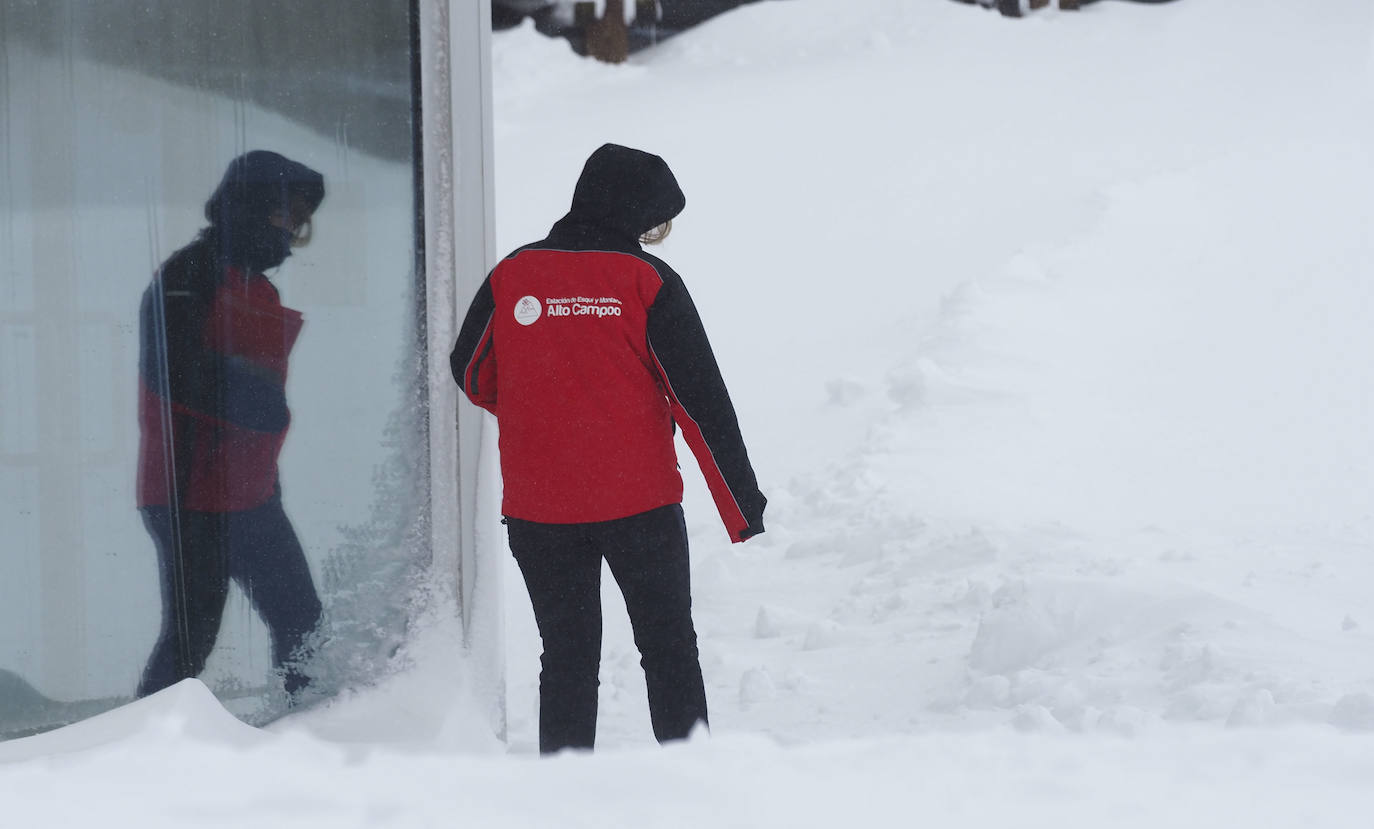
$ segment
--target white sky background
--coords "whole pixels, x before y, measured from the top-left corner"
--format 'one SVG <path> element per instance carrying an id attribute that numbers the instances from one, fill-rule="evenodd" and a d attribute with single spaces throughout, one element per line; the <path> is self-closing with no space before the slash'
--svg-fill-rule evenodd
<path id="1" fill-rule="evenodd" d="M 660 254 L 683 274 L 708 325 L 769 503 L 766 536 L 731 548 L 686 454 L 696 610 L 715 736 L 662 751 L 653 745 L 629 628 L 609 586 L 598 755 L 534 760 L 537 639 L 514 568 L 507 571 L 510 746 L 485 739 L 439 632 L 412 645 L 418 668 L 391 683 L 260 733 L 239 725 L 193 684 L 69 730 L 0 746 L 0 800 L 18 825 L 433 826 L 901 825 L 954 821 L 967 826 L 1366 826 L 1374 812 L 1374 437 L 1369 369 L 1374 215 L 1373 8 L 1363 0 L 1334 0 L 1318 9 L 1279 0 L 1191 0 L 1155 8 L 1115 2 L 1013 22 L 954 2 L 759 2 L 619 67 L 597 66 L 524 29 L 495 36 L 498 247 L 536 240 L 566 209 L 583 158 L 607 139 L 663 154 L 680 178 L 689 204 Z"/>

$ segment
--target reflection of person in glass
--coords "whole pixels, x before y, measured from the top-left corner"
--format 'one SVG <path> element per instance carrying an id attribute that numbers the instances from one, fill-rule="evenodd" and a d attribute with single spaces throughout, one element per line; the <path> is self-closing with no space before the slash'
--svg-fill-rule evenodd
<path id="1" fill-rule="evenodd" d="M 640 247 L 661 240 L 686 201 L 668 165 L 657 155 L 607 143 L 588 158 L 575 189 L 571 210 L 542 241 L 522 247 L 495 267 L 473 300 L 451 356 L 452 372 L 470 399 L 498 416 L 508 542 L 527 586 L 542 642 L 539 730 L 540 752 L 594 747 L 602 624 L 599 589 L 603 557 L 623 594 L 644 668 L 653 731 L 660 742 L 684 738 L 708 714 L 691 608 L 688 542 L 681 503 L 683 491 L 674 445 L 675 422 L 695 455 L 731 540 L 739 543 L 762 532 L 766 499 L 759 490 L 731 401 L 698 313 L 683 281 L 669 266 Z"/>
<path id="2" fill-rule="evenodd" d="M 141 300 L 139 505 L 158 554 L 163 602 L 163 627 L 137 691 L 141 697 L 201 672 L 215 644 L 231 579 L 239 584 L 270 630 L 274 663 L 292 700 L 309 681 L 298 665 L 306 638 L 318 625 L 322 609 L 300 544 L 282 506 L 277 463 L 290 419 L 284 392 L 288 357 L 302 324 L 301 314 L 282 305 L 277 291 L 263 272 L 282 264 L 294 247 L 308 240 L 311 217 L 325 195 L 321 174 L 270 151 L 253 151 L 234 159 L 204 209 L 210 225 L 162 264 Z"/>

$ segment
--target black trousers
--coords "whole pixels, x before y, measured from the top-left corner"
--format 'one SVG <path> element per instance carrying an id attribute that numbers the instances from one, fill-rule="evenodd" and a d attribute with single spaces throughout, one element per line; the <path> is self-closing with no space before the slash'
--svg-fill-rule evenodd
<path id="1" fill-rule="evenodd" d="M 140 698 L 201 672 L 214 646 L 219 630 L 231 579 L 239 584 L 267 625 L 271 636 L 274 666 L 283 672 L 287 693 L 295 695 L 309 680 L 295 665 L 306 638 L 320 623 L 322 609 L 300 544 L 278 496 L 263 505 L 250 510 L 222 513 L 183 511 L 176 514 L 167 507 L 143 507 L 143 520 L 157 547 L 163 607 L 162 629 L 138 687 Z"/>
<path id="2" fill-rule="evenodd" d="M 602 630 L 600 599 L 601 562 L 604 557 L 624 597 L 645 674 L 653 732 L 660 742 L 685 738 L 697 722 L 707 723 L 706 701 L 691 610 L 688 543 L 681 505 L 674 504 L 622 519 L 584 524 L 546 524 L 507 518 L 509 543 L 528 589 L 543 647 L 540 678 L 540 752 L 547 754 L 566 748 L 592 749 L 595 740 Z"/>

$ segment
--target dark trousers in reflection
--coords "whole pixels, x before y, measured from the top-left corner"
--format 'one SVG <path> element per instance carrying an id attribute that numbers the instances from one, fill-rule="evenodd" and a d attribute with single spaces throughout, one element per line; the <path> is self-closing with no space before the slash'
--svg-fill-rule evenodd
<path id="1" fill-rule="evenodd" d="M 271 636 L 274 666 L 283 671 L 287 693 L 294 694 L 309 682 L 294 664 L 309 634 L 318 626 L 322 611 L 301 546 L 285 513 L 279 493 L 261 506 L 247 510 L 223 513 L 182 511 L 175 517 L 169 507 L 142 507 L 143 520 L 157 546 L 164 611 L 161 633 L 138 688 L 140 698 L 202 672 L 218 635 L 231 579 L 239 585 L 267 625 Z"/>
<path id="2" fill-rule="evenodd" d="M 698 722 L 707 722 L 707 706 L 691 609 L 688 542 L 681 505 L 674 504 L 622 519 L 595 523 L 549 524 L 507 518 L 509 544 L 526 583 L 544 650 L 541 656 L 539 738 L 541 754 L 568 748 L 592 749 L 595 740 L 602 630 L 600 598 L 601 561 L 604 557 L 623 595 L 645 674 L 653 733 L 660 742 L 685 738 Z"/>

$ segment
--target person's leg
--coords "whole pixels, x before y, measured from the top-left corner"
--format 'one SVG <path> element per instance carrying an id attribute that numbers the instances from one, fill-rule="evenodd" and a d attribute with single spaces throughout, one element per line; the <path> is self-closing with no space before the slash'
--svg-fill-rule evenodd
<path id="1" fill-rule="evenodd" d="M 278 496 L 263 505 L 234 515 L 231 525 L 231 575 L 240 585 L 267 626 L 271 637 L 274 667 L 282 671 L 286 692 L 293 697 L 310 682 L 300 666 L 310 655 L 303 650 L 307 639 L 319 626 L 323 610 L 302 547 Z"/>
<path id="2" fill-rule="evenodd" d="M 655 736 L 661 742 L 687 737 L 697 722 L 708 723 L 707 707 L 694 627 L 691 616 L 690 573 L 687 537 L 681 506 L 675 504 L 598 526 L 597 542 L 625 599 L 646 679 L 651 718 Z"/>
<path id="3" fill-rule="evenodd" d="M 539 744 L 542 755 L 566 748 L 593 749 L 596 731 L 602 624 L 600 602 L 601 558 L 587 545 L 583 525 L 552 525 L 507 518 L 509 544 L 525 581 L 544 649 L 541 656 Z"/>
<path id="4" fill-rule="evenodd" d="M 227 597 L 229 578 L 222 514 L 182 511 L 180 515 L 165 507 L 147 507 L 141 510 L 145 525 L 153 539 L 157 550 L 163 611 L 162 628 L 136 692 L 139 697 L 147 696 L 186 678 L 199 676 L 214 646 Z"/>

